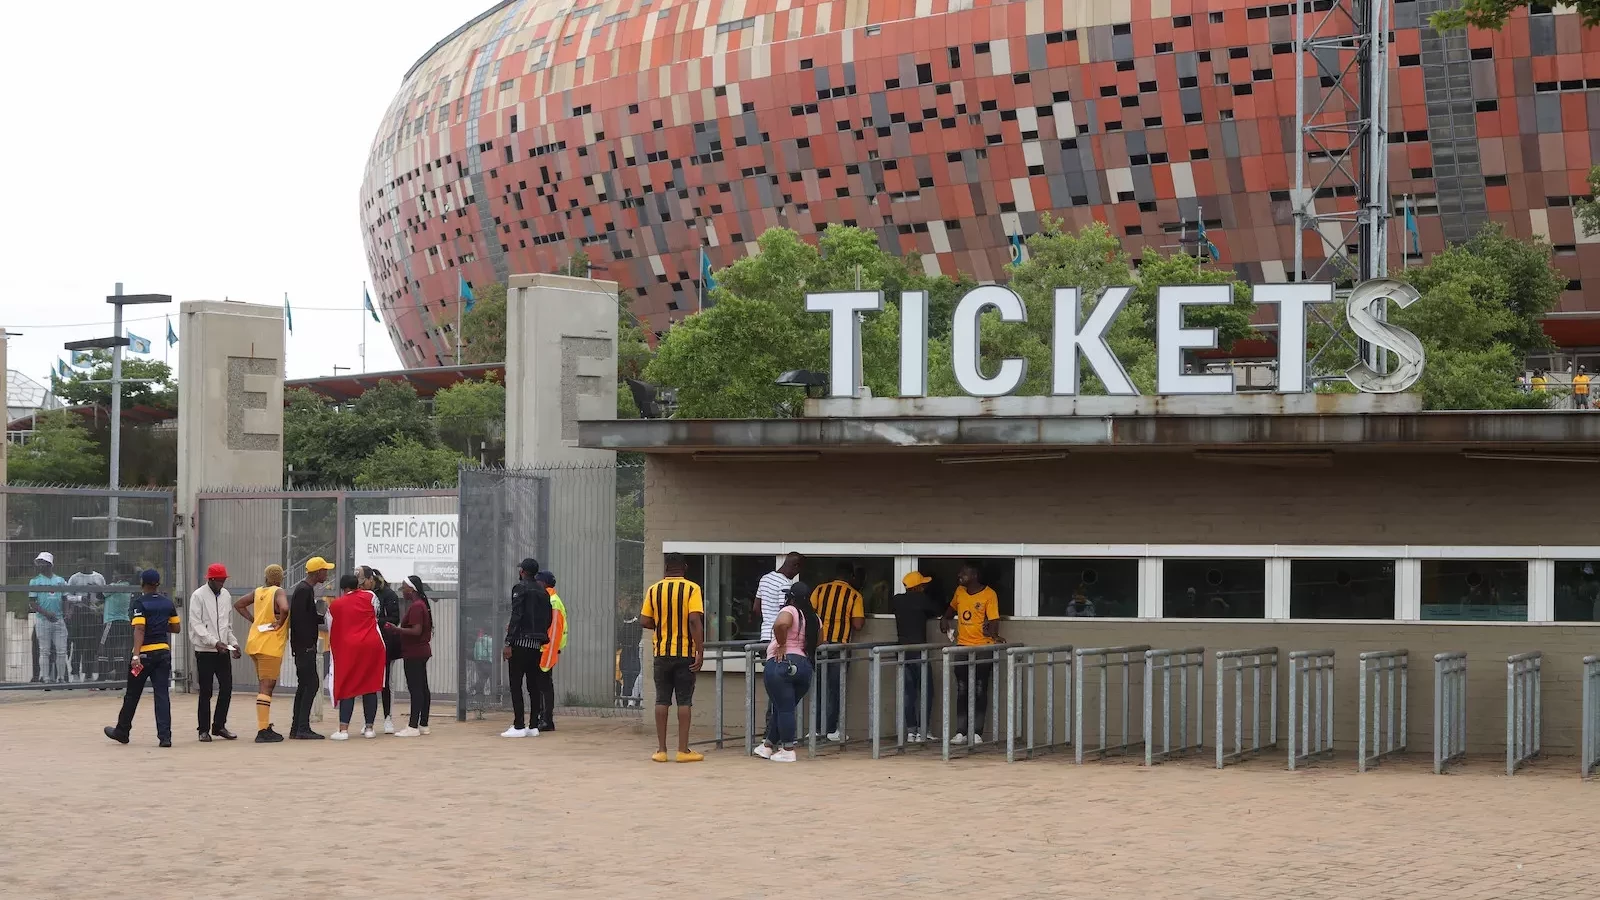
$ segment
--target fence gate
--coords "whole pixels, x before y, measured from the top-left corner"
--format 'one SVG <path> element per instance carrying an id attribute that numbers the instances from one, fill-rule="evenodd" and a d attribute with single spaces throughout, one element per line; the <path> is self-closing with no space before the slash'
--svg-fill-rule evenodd
<path id="1" fill-rule="evenodd" d="M 181 541 L 175 537 L 174 496 L 170 491 L 0 486 L 0 589 L 6 601 L 0 616 L 0 689 L 112 688 L 126 681 L 132 633 L 127 610 L 143 569 L 160 571 L 165 589 L 182 598 L 187 584 L 181 573 Z M 182 670 L 184 654 L 181 639 L 174 646 L 175 665 Z M 48 584 L 59 578 L 68 584 Z"/>

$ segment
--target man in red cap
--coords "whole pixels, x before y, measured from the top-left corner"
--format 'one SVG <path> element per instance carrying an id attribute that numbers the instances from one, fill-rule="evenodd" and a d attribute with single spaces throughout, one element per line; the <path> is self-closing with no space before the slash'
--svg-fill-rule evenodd
<path id="1" fill-rule="evenodd" d="M 209 566 L 206 573 L 207 583 L 193 592 L 189 598 L 187 615 L 191 644 L 195 651 L 197 679 L 199 683 L 198 716 L 198 733 L 200 742 L 211 742 L 214 736 L 233 741 L 238 736 L 225 728 L 232 692 L 231 659 L 239 658 L 240 652 L 230 619 L 233 601 L 225 586 L 228 574 L 224 565 L 215 562 Z M 216 682 L 217 692 L 214 716 L 211 707 L 213 678 Z"/>

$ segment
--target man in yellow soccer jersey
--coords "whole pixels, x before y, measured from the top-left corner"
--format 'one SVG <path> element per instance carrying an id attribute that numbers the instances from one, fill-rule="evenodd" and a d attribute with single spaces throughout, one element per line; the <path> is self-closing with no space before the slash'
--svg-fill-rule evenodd
<path id="1" fill-rule="evenodd" d="M 975 565 L 969 563 L 960 568 L 958 584 L 941 623 L 941 630 L 948 632 L 953 619 L 957 632 L 956 645 L 964 647 L 977 647 L 1000 643 L 998 627 L 1000 613 L 997 595 L 993 588 L 984 584 L 981 572 Z M 981 731 L 987 713 L 992 667 L 986 663 L 993 660 L 993 651 L 972 654 L 975 671 L 957 672 L 956 731 L 950 742 L 958 745 L 966 743 L 970 725 L 971 741 L 975 744 L 981 743 Z M 975 689 L 973 722 L 967 722 L 969 672 Z"/>

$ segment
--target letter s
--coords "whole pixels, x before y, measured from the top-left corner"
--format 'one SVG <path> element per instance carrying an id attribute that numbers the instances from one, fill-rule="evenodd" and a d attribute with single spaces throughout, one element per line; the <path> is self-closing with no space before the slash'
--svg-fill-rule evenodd
<path id="1" fill-rule="evenodd" d="M 1345 372 L 1348 378 L 1360 391 L 1375 393 L 1398 393 L 1409 389 L 1422 375 L 1425 359 L 1424 348 L 1419 340 L 1407 330 L 1379 319 L 1385 310 L 1384 304 L 1391 299 L 1403 309 L 1420 299 L 1420 293 L 1411 285 L 1390 279 L 1374 279 L 1362 283 L 1353 290 L 1347 301 L 1347 317 L 1350 327 L 1361 339 L 1396 356 L 1399 362 L 1391 373 L 1380 374 L 1364 361 L 1360 361 Z"/>

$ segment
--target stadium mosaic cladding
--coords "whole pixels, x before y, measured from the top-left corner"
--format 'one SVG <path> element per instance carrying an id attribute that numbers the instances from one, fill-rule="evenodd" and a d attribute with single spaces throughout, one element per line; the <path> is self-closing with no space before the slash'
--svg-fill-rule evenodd
<path id="1" fill-rule="evenodd" d="M 521 272 L 559 271 L 582 249 L 602 276 L 635 289 L 635 311 L 657 332 L 698 307 L 701 247 L 717 269 L 750 252 L 763 230 L 781 225 L 810 236 L 832 222 L 873 229 L 893 252 L 918 252 L 926 270 L 1002 280 L 1012 234 L 1032 234 L 1047 211 L 1074 227 L 1104 220 L 1132 252 L 1176 248 L 1201 215 L 1223 263 L 1254 282 L 1286 279 L 1293 260 L 1294 71 L 1293 6 L 1153 0 L 832 0 L 610 0 L 573 6 L 562 0 L 515 0 L 493 7 L 438 44 L 406 76 L 375 138 L 361 192 L 362 222 L 378 303 L 406 366 L 452 363 L 459 277 L 478 287 Z M 1560 311 L 1600 313 L 1600 290 L 1584 293 L 1584 279 L 1600 289 L 1600 243 L 1575 230 L 1572 216 L 1600 137 L 1600 30 L 1582 28 L 1571 11 L 1518 13 L 1502 33 L 1439 34 L 1417 25 L 1445 0 L 1396 2 L 1389 147 L 1394 208 L 1415 197 L 1422 256 L 1494 219 L 1516 236 L 1547 236 L 1571 282 Z M 1354 208 L 1354 189 L 1335 184 L 1316 202 Z M 1397 216 L 1390 257 L 1397 263 L 1408 238 Z M 1323 254 L 1312 236 L 1307 258 Z"/>

